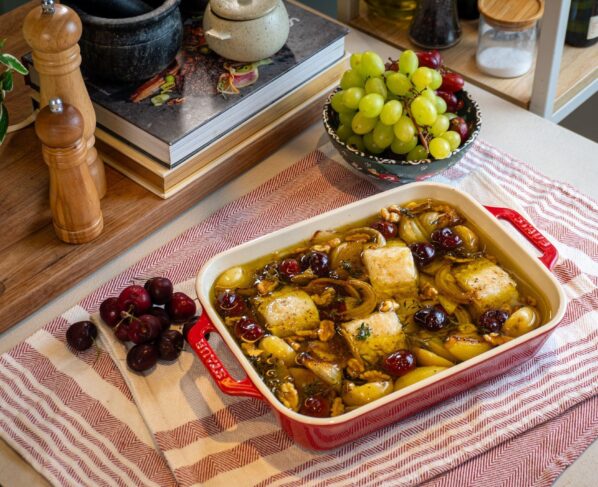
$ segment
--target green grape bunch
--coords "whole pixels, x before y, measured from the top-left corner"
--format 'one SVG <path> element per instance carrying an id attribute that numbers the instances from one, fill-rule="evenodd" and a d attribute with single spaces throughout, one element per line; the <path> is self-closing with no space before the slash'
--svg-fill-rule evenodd
<path id="1" fill-rule="evenodd" d="M 426 51 L 418 53 L 406 49 L 397 60 L 390 59 L 386 65 L 378 54 L 372 51 L 351 54 L 350 68 L 344 72 L 340 80 L 340 89 L 331 97 L 331 106 L 338 116 L 339 122 L 337 134 L 341 141 L 358 150 L 377 156 L 388 150 L 400 159 L 410 161 L 432 158 L 445 159 L 468 139 L 469 131 L 468 124 L 456 114 L 464 105 L 459 95 L 464 83 L 460 75 L 448 71 L 442 64 L 442 60 L 438 51 Z"/>

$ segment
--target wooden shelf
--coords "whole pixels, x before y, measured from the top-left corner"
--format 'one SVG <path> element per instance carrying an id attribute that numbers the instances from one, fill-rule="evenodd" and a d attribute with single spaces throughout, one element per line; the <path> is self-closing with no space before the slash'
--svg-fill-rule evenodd
<path id="1" fill-rule="evenodd" d="M 478 32 L 478 21 L 461 21 L 462 40 L 455 46 L 441 52 L 446 65 L 463 76 L 468 81 L 518 105 L 528 109 L 531 99 L 533 80 L 533 70 L 521 77 L 510 79 L 495 78 L 484 74 L 477 68 L 475 60 Z M 566 46 L 563 51 L 560 74 L 554 108 L 555 111 L 562 107 L 594 82 L 598 76 L 598 44 L 587 48 L 577 48 Z M 395 21 L 378 16 L 370 12 L 365 2 L 361 1 L 359 7 L 359 15 L 348 21 L 351 26 L 401 49 L 420 49 L 409 41 L 406 28 Z"/>

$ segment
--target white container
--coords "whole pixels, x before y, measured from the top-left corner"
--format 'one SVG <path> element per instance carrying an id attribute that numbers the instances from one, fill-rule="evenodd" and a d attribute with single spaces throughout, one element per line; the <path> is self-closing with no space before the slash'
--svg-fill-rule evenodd
<path id="1" fill-rule="evenodd" d="M 203 25 L 207 44 L 216 53 L 227 59 L 242 62 L 255 62 L 272 56 L 282 48 L 289 36 L 289 23 L 288 14 L 282 0 L 212 0 L 207 6 L 204 14 Z"/>
<path id="2" fill-rule="evenodd" d="M 522 76 L 532 68 L 536 54 L 537 34 L 537 21 L 543 14 L 543 3 L 539 0 L 518 0 L 507 2 L 500 0 L 480 0 L 479 5 L 480 12 L 478 46 L 476 56 L 477 67 L 483 72 L 491 76 L 502 78 L 512 78 Z"/>

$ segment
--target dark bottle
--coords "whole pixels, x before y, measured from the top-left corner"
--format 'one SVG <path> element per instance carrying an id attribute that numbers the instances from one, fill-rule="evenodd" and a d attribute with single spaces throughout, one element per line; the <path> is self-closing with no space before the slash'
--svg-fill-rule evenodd
<path id="1" fill-rule="evenodd" d="M 577 47 L 588 47 L 598 42 L 598 0 L 572 0 L 571 3 L 569 17 L 567 27 L 565 40 L 567 44 Z"/>
<path id="2" fill-rule="evenodd" d="M 457 0 L 457 7 L 459 18 L 466 20 L 473 20 L 479 18 L 479 12 L 477 3 L 477 0 Z"/>
<path id="3" fill-rule="evenodd" d="M 409 30 L 409 38 L 415 44 L 425 49 L 441 49 L 450 47 L 456 44 L 460 39 L 461 35 L 461 31 L 458 18 L 456 0 L 419 0 L 414 17 Z"/>

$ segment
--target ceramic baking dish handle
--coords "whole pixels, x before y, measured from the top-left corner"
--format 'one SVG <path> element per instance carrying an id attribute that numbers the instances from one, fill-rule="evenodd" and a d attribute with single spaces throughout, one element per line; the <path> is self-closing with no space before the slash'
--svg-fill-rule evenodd
<path id="1" fill-rule="evenodd" d="M 206 334 L 218 331 L 213 324 L 205 312 L 200 317 L 196 324 L 190 330 L 188 336 L 188 341 L 196 354 L 202 362 L 222 392 L 229 395 L 253 397 L 264 400 L 263 396 L 247 376 L 244 380 L 235 380 L 226 369 L 214 351 L 206 338 Z"/>
<path id="2" fill-rule="evenodd" d="M 496 217 L 507 221 L 513 225 L 524 237 L 542 253 L 540 260 L 548 269 L 552 269 L 558 258 L 558 252 L 555 246 L 550 243 L 547 238 L 542 235 L 532 224 L 519 213 L 514 210 L 506 208 L 486 206 L 485 208 L 489 211 Z"/>

